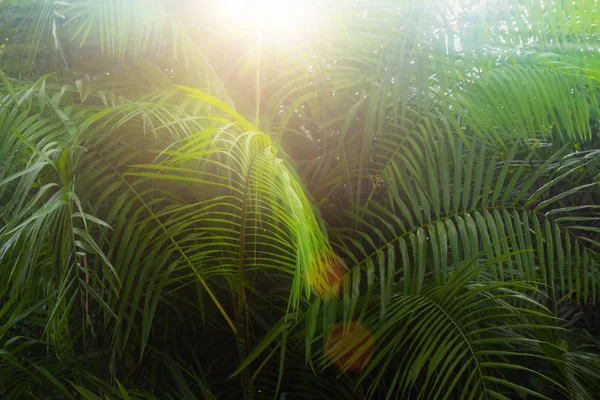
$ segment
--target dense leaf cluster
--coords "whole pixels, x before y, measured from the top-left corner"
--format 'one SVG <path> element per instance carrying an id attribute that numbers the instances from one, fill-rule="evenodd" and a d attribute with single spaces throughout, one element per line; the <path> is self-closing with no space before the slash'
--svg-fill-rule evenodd
<path id="1" fill-rule="evenodd" d="M 381 0 L 338 2 L 321 10 L 311 40 L 286 46 L 267 36 L 230 37 L 214 13 L 213 2 L 146 0 L 5 0 L 0 3 L 0 393 L 2 399 L 134 399 L 251 398 L 362 399 L 596 399 L 600 390 L 600 325 L 596 308 L 600 286 L 600 194 L 598 1 L 468 0 Z"/>

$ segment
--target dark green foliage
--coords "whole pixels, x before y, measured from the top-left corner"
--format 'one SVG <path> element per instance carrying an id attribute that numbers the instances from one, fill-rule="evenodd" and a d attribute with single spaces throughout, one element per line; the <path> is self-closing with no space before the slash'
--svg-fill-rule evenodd
<path id="1" fill-rule="evenodd" d="M 597 306 L 600 287 L 599 104 L 598 1 L 372 0 L 335 5 L 316 34 L 302 46 L 279 47 L 267 36 L 257 49 L 234 47 L 213 21 L 212 3 L 179 1 L 5 0 L 0 3 L 0 359 L 0 397 L 8 399 L 190 399 L 194 398 L 361 399 L 594 399 L 600 391 L 600 348 Z M 353 339 L 331 352 L 332 327 L 341 323 L 348 338 L 357 321 L 373 336 L 366 343 Z M 330 273 L 346 271 L 340 286 L 331 290 Z M 360 370 L 342 367 L 364 362 Z"/>

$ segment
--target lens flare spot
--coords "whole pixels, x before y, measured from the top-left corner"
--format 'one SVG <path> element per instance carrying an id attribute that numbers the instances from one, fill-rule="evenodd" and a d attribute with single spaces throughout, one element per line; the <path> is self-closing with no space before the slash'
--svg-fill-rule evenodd
<path id="1" fill-rule="evenodd" d="M 347 271 L 347 269 L 341 261 L 332 257 L 330 257 L 325 260 L 321 261 L 321 265 L 315 270 L 310 280 L 312 289 L 318 296 L 325 297 L 327 296 L 332 297 L 338 297 L 344 277 Z"/>
<path id="2" fill-rule="evenodd" d="M 327 336 L 324 349 L 325 356 L 330 359 L 337 368 L 346 371 L 352 371 L 364 369 L 369 363 L 373 355 L 375 344 L 375 339 L 367 328 L 357 321 L 351 321 L 346 324 L 338 323 L 331 328 Z"/>

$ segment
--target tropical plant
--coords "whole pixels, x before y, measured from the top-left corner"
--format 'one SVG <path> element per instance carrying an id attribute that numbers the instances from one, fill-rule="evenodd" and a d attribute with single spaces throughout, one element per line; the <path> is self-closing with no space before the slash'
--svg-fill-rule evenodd
<path id="1" fill-rule="evenodd" d="M 598 103 L 597 1 L 406 1 L 374 0 L 332 5 L 311 41 L 283 48 L 267 35 L 250 35 L 247 49 L 224 38 L 208 2 L 50 0 L 0 1 L 0 8 L 0 164 L 0 395 L 4 398 L 138 398 L 509 399 L 513 398 L 594 399 L 600 388 L 600 347 L 596 309 L 600 281 Z M 235 49 L 224 57 L 221 43 Z"/>

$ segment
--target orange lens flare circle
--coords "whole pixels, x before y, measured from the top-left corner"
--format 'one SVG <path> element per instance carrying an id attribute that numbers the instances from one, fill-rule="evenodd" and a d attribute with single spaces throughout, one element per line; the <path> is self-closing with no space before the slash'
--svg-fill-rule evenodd
<path id="1" fill-rule="evenodd" d="M 329 331 L 325 342 L 324 353 L 328 359 L 330 359 L 337 368 L 344 371 L 351 371 L 362 370 L 368 365 L 372 358 L 375 346 L 375 339 L 367 328 L 357 321 L 351 321 L 345 324 L 339 323 L 333 326 Z"/>
<path id="2" fill-rule="evenodd" d="M 327 296 L 336 297 L 340 294 L 340 289 L 347 270 L 343 263 L 334 258 L 327 259 L 329 260 L 324 261 L 325 265 L 323 265 L 315 271 L 315 275 L 311 282 L 311 286 L 313 290 L 318 296 L 323 297 Z"/>

